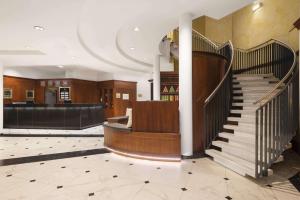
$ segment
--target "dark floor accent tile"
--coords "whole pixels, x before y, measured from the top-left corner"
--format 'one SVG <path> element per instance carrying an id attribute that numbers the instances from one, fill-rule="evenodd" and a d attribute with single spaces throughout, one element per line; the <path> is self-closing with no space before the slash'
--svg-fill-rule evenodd
<path id="1" fill-rule="evenodd" d="M 59 189 L 63 188 L 63 186 L 57 186 L 57 189 Z"/>
<path id="2" fill-rule="evenodd" d="M 159 170 L 162 168 L 158 167 L 155 169 Z"/>
<path id="3" fill-rule="evenodd" d="M 40 154 L 36 156 L 32 156 L 15 158 L 6 159 L 0 160 L 0 166 L 6 166 L 11 165 L 28 163 L 44 161 L 51 160 L 63 159 L 67 158 L 78 157 L 86 156 L 83 158 L 87 158 L 86 155 L 93 155 L 109 153 L 110 151 L 109 152 L 106 148 L 102 148 L 100 149 L 93 149 L 89 150 L 77 151 L 68 152 L 51 154 L 43 155 Z"/>
<path id="4" fill-rule="evenodd" d="M 12 175 L 13 174 L 10 174 L 6 175 L 6 177 L 11 177 Z"/>
<path id="5" fill-rule="evenodd" d="M 232 197 L 228 196 L 224 197 L 228 200 L 232 200 Z"/>
<path id="6" fill-rule="evenodd" d="M 135 164 L 130 163 L 129 165 L 131 166 Z"/>
<path id="7" fill-rule="evenodd" d="M 71 146 L 74 147 L 76 147 L 76 145 Z"/>
<path id="8" fill-rule="evenodd" d="M 91 171 L 87 170 L 86 169 L 85 173 L 89 173 Z"/>
<path id="9" fill-rule="evenodd" d="M 148 181 L 143 182 L 146 184 L 147 184 L 151 183 Z"/>
<path id="10" fill-rule="evenodd" d="M 57 143 L 60 143 L 60 141 L 57 141 Z"/>
<path id="11" fill-rule="evenodd" d="M 297 174 L 290 178 L 289 179 L 289 180 L 294 187 L 300 192 L 300 172 L 297 173 Z"/>
<path id="12" fill-rule="evenodd" d="M 88 157 L 85 157 L 87 156 L 83 157 L 85 159 Z"/>
<path id="13" fill-rule="evenodd" d="M 114 174 L 113 178 L 117 178 L 119 176 L 115 175 Z"/>
<path id="14" fill-rule="evenodd" d="M 27 150 L 30 148 L 25 148 Z"/>
<path id="15" fill-rule="evenodd" d="M 182 191 L 187 191 L 187 188 L 181 188 Z"/>
<path id="16" fill-rule="evenodd" d="M 192 173 L 193 172 L 189 172 L 187 173 L 191 175 Z"/>
<path id="17" fill-rule="evenodd" d="M 67 167 L 63 166 L 60 168 L 64 168 L 63 169 Z"/>
<path id="18" fill-rule="evenodd" d="M 52 148 L 54 147 L 50 147 L 48 148 Z"/>
<path id="19" fill-rule="evenodd" d="M 94 193 L 89 193 L 88 196 L 94 196 Z"/>
<path id="20" fill-rule="evenodd" d="M 40 163 L 40 165 L 44 165 L 46 163 L 41 162 L 43 163 Z"/>
<path id="21" fill-rule="evenodd" d="M 105 160 L 105 162 L 109 162 L 109 160 Z"/>
<path id="22" fill-rule="evenodd" d="M 12 154 L 11 156 L 10 154 L 11 157 L 16 156 Z"/>
<path id="23" fill-rule="evenodd" d="M 226 180 L 226 181 L 230 179 L 226 177 L 223 179 Z"/>
<path id="24" fill-rule="evenodd" d="M 192 163 L 196 163 L 196 161 L 192 161 Z"/>
<path id="25" fill-rule="evenodd" d="M 265 185 L 268 187 L 274 187 L 270 184 Z"/>
<path id="26" fill-rule="evenodd" d="M 35 182 L 37 180 L 33 179 L 31 180 L 29 181 L 31 182 Z"/>

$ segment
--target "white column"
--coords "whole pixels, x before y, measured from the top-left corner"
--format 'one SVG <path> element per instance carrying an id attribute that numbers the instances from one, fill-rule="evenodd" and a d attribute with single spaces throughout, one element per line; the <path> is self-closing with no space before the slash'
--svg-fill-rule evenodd
<path id="1" fill-rule="evenodd" d="M 188 13 L 184 14 L 180 17 L 179 24 L 179 100 L 180 122 L 181 144 L 181 154 L 184 156 L 189 156 L 193 155 L 193 127 L 192 104 L 192 15 Z"/>
<path id="2" fill-rule="evenodd" d="M 0 132 L 3 132 L 3 65 L 0 61 Z"/>
<path id="3" fill-rule="evenodd" d="M 160 55 L 155 55 L 153 65 L 153 97 L 154 101 L 159 101 L 160 99 Z"/>

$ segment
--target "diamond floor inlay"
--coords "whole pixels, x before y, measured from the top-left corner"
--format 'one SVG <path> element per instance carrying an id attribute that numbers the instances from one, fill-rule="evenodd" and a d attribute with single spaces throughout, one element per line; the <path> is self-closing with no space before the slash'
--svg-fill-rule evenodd
<path id="1" fill-rule="evenodd" d="M 285 161 L 273 165 L 274 176 L 264 177 L 257 180 L 239 175 L 225 168 L 208 158 L 189 159 L 178 162 L 164 162 L 140 160 L 116 155 L 107 151 L 102 143 L 104 138 L 96 137 L 0 137 L 1 151 L 0 158 L 1 162 L 0 171 L 0 200 L 84 200 L 88 199 L 111 200 L 228 200 L 300 200 L 300 194 L 293 182 L 300 169 L 300 157 L 291 150 L 285 153 Z M 8 160 L 12 162 L 5 166 L 3 162 Z M 24 158 L 29 159 L 24 163 Z"/>

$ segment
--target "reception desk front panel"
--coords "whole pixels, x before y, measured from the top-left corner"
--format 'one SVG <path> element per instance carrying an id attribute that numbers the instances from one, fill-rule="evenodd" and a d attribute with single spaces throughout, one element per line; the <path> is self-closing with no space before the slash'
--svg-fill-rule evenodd
<path id="1" fill-rule="evenodd" d="M 45 129 L 64 129 L 69 130 L 82 129 L 99 125 L 104 122 L 104 109 L 103 105 L 99 104 L 72 104 L 70 105 L 60 105 L 52 107 L 53 106 L 49 107 L 45 105 L 13 105 L 5 106 L 4 111 L 4 128 L 16 128 Z"/>

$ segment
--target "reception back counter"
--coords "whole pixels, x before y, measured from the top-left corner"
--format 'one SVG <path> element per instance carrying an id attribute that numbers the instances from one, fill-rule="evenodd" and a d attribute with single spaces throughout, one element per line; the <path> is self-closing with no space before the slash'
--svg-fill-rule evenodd
<path id="1" fill-rule="evenodd" d="M 11 105 L 5 105 L 4 110 L 4 128 L 14 128 L 21 129 L 19 128 L 34 129 L 61 129 L 72 130 L 88 128 L 102 124 L 104 121 L 104 105 L 100 104 L 63 104 L 52 106 L 48 106 L 43 104 L 35 105 L 24 105 L 20 104 L 16 105 L 9 104 Z"/>

